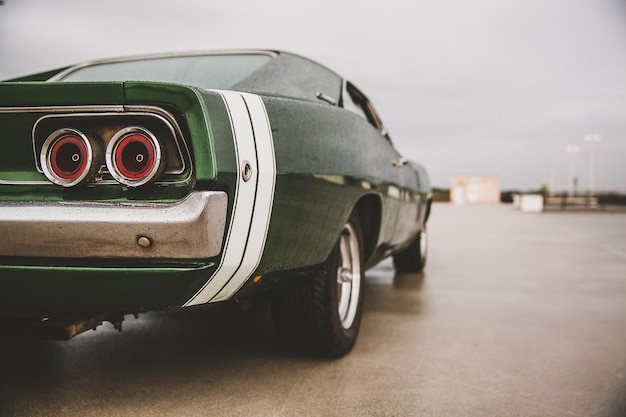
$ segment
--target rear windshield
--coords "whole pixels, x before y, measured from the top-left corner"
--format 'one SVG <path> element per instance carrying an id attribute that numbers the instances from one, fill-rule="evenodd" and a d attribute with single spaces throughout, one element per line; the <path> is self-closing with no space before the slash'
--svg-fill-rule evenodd
<path id="1" fill-rule="evenodd" d="M 271 55 L 257 54 L 226 54 L 218 55 L 180 56 L 154 58 L 96 64 L 79 68 L 54 81 L 152 81 L 182 84 L 203 88 L 227 89 L 232 87 L 272 59 Z"/>

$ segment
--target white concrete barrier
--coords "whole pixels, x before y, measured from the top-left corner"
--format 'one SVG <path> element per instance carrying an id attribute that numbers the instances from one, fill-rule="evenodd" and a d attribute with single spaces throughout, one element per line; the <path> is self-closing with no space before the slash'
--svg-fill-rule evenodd
<path id="1" fill-rule="evenodd" d="M 526 194 L 520 196 L 520 210 L 523 212 L 535 213 L 539 213 L 543 211 L 544 205 L 543 195 L 533 194 Z"/>

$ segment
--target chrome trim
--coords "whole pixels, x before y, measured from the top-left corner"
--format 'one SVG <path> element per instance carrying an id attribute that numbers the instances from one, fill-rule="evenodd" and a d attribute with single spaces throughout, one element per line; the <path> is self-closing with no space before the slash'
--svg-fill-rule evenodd
<path id="1" fill-rule="evenodd" d="M 77 117 L 91 117 L 95 113 L 100 117 L 128 117 L 147 116 L 156 118 L 163 122 L 172 135 L 182 165 L 180 170 L 165 170 L 165 174 L 177 175 L 183 173 L 187 167 L 185 156 L 190 160 L 190 154 L 181 130 L 173 115 L 167 111 L 159 107 L 151 106 L 133 106 L 123 106 L 121 111 L 115 111 L 113 112 L 105 110 L 106 106 L 101 107 L 102 111 L 98 111 L 74 113 L 47 115 L 43 116 L 36 121 L 33 127 L 32 133 L 33 151 L 36 155 L 35 132 L 39 123 L 48 118 Z M 60 108 L 60 112 L 66 112 L 74 108 L 68 107 Z M 37 164 L 38 171 L 42 173 L 41 167 Z M 181 147 L 181 141 L 184 147 L 184 151 Z M 168 180 L 163 182 L 171 183 Z"/>
<path id="2" fill-rule="evenodd" d="M 50 185 L 50 181 L 8 181 L 0 179 L 0 185 Z"/>
<path id="3" fill-rule="evenodd" d="M 337 101 L 332 97 L 320 91 L 317 91 L 316 94 L 316 98 L 318 98 L 320 100 L 335 106 L 337 105 Z"/>
<path id="4" fill-rule="evenodd" d="M 113 112 L 124 112 L 124 106 L 120 105 L 92 106 L 82 106 L 34 106 L 12 107 L 0 107 L 0 113 L 31 112 L 29 113 L 46 112 L 50 112 L 54 113 L 59 112 L 71 111 L 90 112 L 90 113 L 106 111 Z"/>
<path id="5" fill-rule="evenodd" d="M 84 183 L 92 179 L 102 164 L 102 150 L 92 143 L 92 140 L 80 131 L 75 129 L 66 128 L 54 131 L 44 142 L 40 154 L 40 162 L 43 172 L 49 180 L 55 184 L 65 187 L 70 187 Z M 63 178 L 57 175 L 52 168 L 53 163 L 51 159 L 50 150 L 57 142 L 66 137 L 72 135 L 77 137 L 82 141 L 85 146 L 87 159 L 85 168 L 81 175 L 72 180 Z"/>
<path id="6" fill-rule="evenodd" d="M 163 168 L 162 163 L 163 155 L 161 145 L 154 135 L 149 130 L 136 126 L 132 126 L 122 129 L 114 134 L 107 146 L 105 154 L 106 164 L 111 175 L 120 183 L 132 187 L 137 187 L 149 183 L 159 172 Z M 153 148 L 155 161 L 153 166 L 149 173 L 140 179 L 136 179 L 129 178 L 121 173 L 115 161 L 115 154 L 121 140 L 135 133 L 145 136 L 149 141 Z"/>
<path id="7" fill-rule="evenodd" d="M 53 82 L 60 81 L 66 76 L 73 72 L 86 67 L 97 65 L 113 63 L 165 58 L 198 56 L 217 55 L 266 55 L 272 57 L 277 57 L 279 52 L 268 50 L 241 49 L 243 50 L 223 50 L 201 51 L 182 52 L 138 55 L 87 61 L 77 64 L 56 74 L 46 81 Z"/>
<path id="8" fill-rule="evenodd" d="M 249 181 L 252 177 L 253 174 L 252 167 L 249 161 L 245 160 L 244 160 L 242 164 L 241 173 L 242 178 L 244 182 L 245 182 Z"/>
<path id="9" fill-rule="evenodd" d="M 68 113 L 66 114 L 47 114 L 39 118 L 34 124 L 31 134 L 31 138 L 36 168 L 38 172 L 43 174 L 35 142 L 34 134 L 37 126 L 42 120 L 55 117 L 88 117 L 96 115 L 100 117 L 114 116 L 119 117 L 145 116 L 154 117 L 162 121 L 171 133 L 182 165 L 180 170 L 165 170 L 164 173 L 170 175 L 178 175 L 189 169 L 189 175 L 179 180 L 167 180 L 155 181 L 156 184 L 180 184 L 188 182 L 193 175 L 193 166 L 190 153 L 182 131 L 175 118 L 171 113 L 161 107 L 145 105 L 131 105 L 127 106 L 115 105 L 104 105 L 100 106 L 41 106 L 7 107 L 0 108 L 0 113 Z M 49 181 L 9 181 L 0 179 L 0 185 L 49 185 Z M 118 184 L 112 180 L 99 180 L 93 185 L 101 185 Z"/>
<path id="10" fill-rule="evenodd" d="M 395 167 L 400 167 L 404 166 L 408 163 L 408 159 L 403 157 L 402 157 L 392 160 L 392 165 Z"/>
<path id="11" fill-rule="evenodd" d="M 69 258 L 181 259 L 204 259 L 220 255 L 224 233 L 228 198 L 226 192 L 216 191 L 192 192 L 182 201 L 171 203 L 47 202 L 22 201 L 0 201 L 0 256 Z M 141 243 L 146 241 L 142 237 L 152 242 L 147 246 Z"/>
<path id="12" fill-rule="evenodd" d="M 147 114 L 157 117 L 159 116 L 164 119 L 174 138 L 176 147 L 182 163 L 181 170 L 175 171 L 168 171 L 167 167 L 164 173 L 174 175 L 183 173 L 187 169 L 186 160 L 191 161 L 191 156 L 182 131 L 175 118 L 171 113 L 159 107 L 153 106 L 132 105 L 128 106 L 125 106 L 125 111 L 138 113 L 136 115 Z M 184 180 L 187 181 L 191 176 L 192 172 L 190 170 L 190 176 Z M 181 149 L 181 141 L 184 148 L 185 149 Z M 194 165 L 190 164 L 192 170 Z"/>

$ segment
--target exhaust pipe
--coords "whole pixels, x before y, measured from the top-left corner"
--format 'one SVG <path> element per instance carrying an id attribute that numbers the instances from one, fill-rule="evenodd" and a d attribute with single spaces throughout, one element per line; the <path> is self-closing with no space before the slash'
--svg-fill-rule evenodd
<path id="1" fill-rule="evenodd" d="M 68 316 L 55 317 L 43 320 L 35 327 L 34 331 L 35 335 L 45 340 L 60 341 L 67 341 L 80 334 L 91 329 L 96 330 L 97 327 L 106 321 L 111 323 L 115 329 L 121 332 L 124 315 L 120 313 L 114 313 L 109 312 L 105 313 L 101 313 L 86 317 L 79 314 Z"/>

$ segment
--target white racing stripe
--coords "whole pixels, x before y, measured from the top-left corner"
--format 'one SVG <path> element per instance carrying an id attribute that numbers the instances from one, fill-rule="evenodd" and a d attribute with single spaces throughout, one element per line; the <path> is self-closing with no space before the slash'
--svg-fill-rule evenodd
<path id="1" fill-rule="evenodd" d="M 240 169 L 247 160 L 252 168 L 252 176 L 248 181 L 244 181 L 240 172 L 238 172 L 236 189 L 233 198 L 233 212 L 220 265 L 202 289 L 183 306 L 187 306 L 228 299 L 244 284 L 258 266 L 264 249 L 272 210 L 276 172 L 275 159 L 271 129 L 264 104 L 259 96 L 229 91 L 220 91 L 230 115 L 236 152 L 237 165 Z"/>

